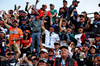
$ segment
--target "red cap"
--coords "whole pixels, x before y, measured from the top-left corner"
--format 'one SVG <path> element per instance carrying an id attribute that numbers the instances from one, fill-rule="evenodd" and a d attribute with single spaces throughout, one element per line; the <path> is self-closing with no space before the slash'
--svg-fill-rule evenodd
<path id="1" fill-rule="evenodd" d="M 47 7 L 47 5 L 45 4 L 41 5 Z"/>
<path id="2" fill-rule="evenodd" d="M 9 49 L 7 49 L 6 52 L 8 51 L 12 51 Z"/>
<path id="3" fill-rule="evenodd" d="M 28 30 L 24 31 L 30 34 L 30 31 Z"/>

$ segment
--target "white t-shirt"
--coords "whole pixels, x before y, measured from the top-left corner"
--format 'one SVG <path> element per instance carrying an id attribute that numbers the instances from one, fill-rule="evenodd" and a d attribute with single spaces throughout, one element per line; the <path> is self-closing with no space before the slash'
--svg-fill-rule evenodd
<path id="1" fill-rule="evenodd" d="M 49 45 L 50 39 L 50 32 L 47 30 L 44 31 L 45 35 L 45 47 L 49 48 L 53 48 L 54 50 L 54 43 L 60 40 L 59 37 L 59 35 L 54 32 L 51 33 L 51 45 Z"/>

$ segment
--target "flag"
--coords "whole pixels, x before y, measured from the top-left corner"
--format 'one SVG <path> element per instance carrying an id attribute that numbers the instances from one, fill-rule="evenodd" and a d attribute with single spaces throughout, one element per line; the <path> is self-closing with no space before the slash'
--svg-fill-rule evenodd
<path id="1" fill-rule="evenodd" d="M 71 37 L 71 41 L 72 41 L 76 44 L 74 45 L 81 46 L 81 42 L 82 43 L 84 39 L 87 39 L 84 33 L 82 34 L 77 34 L 69 36 Z"/>

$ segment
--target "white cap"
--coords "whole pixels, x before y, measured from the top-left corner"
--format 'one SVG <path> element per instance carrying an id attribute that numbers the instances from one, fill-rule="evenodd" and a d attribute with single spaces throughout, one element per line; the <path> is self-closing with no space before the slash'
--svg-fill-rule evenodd
<path id="1" fill-rule="evenodd" d="M 44 52 L 48 53 L 49 52 L 45 49 L 41 49 L 40 52 Z"/>
<path id="2" fill-rule="evenodd" d="M 43 43 L 42 42 L 42 46 L 45 47 L 45 44 Z"/>
<path id="3" fill-rule="evenodd" d="M 92 48 L 93 46 L 96 50 L 96 46 L 95 45 L 91 45 Z"/>
<path id="4" fill-rule="evenodd" d="M 0 33 L 2 33 L 6 34 L 5 31 L 0 31 Z"/>

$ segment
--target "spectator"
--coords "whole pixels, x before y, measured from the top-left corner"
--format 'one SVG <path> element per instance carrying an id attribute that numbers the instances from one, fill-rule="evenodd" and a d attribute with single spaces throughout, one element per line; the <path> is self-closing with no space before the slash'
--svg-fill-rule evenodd
<path id="1" fill-rule="evenodd" d="M 48 66 L 47 59 L 43 58 L 44 59 L 39 60 L 39 62 L 38 62 L 37 66 Z"/>
<path id="2" fill-rule="evenodd" d="M 55 19 L 57 14 L 57 10 L 53 8 L 56 7 L 52 4 L 50 4 L 50 11 L 52 18 L 52 22 L 55 23 Z"/>
<path id="3" fill-rule="evenodd" d="M 62 16 L 64 17 L 62 18 L 66 18 L 67 10 L 68 9 L 67 5 L 67 1 L 65 0 L 63 0 L 63 8 L 62 6 L 59 10 L 59 14 L 57 15 Z"/>
<path id="4" fill-rule="evenodd" d="M 32 20 L 30 24 L 30 25 L 32 32 L 32 40 L 33 42 L 31 46 L 31 53 L 33 51 L 35 43 L 35 39 L 37 38 L 37 52 L 39 52 L 40 48 L 39 50 L 40 42 L 41 30 L 41 22 L 43 22 L 39 19 L 39 15 L 37 14 L 35 14 L 35 20 Z"/>
<path id="5" fill-rule="evenodd" d="M 18 48 L 20 48 L 20 41 L 23 38 L 23 33 L 22 30 L 18 28 L 18 21 L 14 20 L 14 22 L 12 22 L 12 26 L 10 26 L 7 24 L 7 20 L 6 19 L 4 24 L 6 26 L 6 28 L 8 28 L 9 29 L 9 32 L 10 34 L 9 35 L 11 36 L 9 37 L 10 49 L 14 51 L 17 53 L 17 50 L 15 49 L 16 48 L 14 44 L 17 43 Z M 12 26 L 14 26 L 12 27 Z"/>
<path id="6" fill-rule="evenodd" d="M 60 58 L 61 57 L 60 52 L 60 48 L 59 50 L 60 44 L 59 42 L 55 42 L 54 44 L 55 50 L 54 49 L 55 58 L 59 57 Z"/>
<path id="7" fill-rule="evenodd" d="M 48 49 L 48 61 L 49 65 L 53 66 L 55 59 L 54 54 L 54 50 L 52 49 Z"/>
<path id="8" fill-rule="evenodd" d="M 31 52 L 30 51 L 30 47 L 32 42 L 32 38 L 30 36 L 30 31 L 29 30 L 25 30 L 25 33 L 21 42 L 21 44 L 22 54 L 25 53 Z"/>
<path id="9" fill-rule="evenodd" d="M 61 51 L 61 58 L 57 59 L 55 60 L 57 61 L 55 61 L 53 66 L 67 66 L 65 65 L 74 66 L 78 66 L 76 61 L 68 57 L 69 53 L 68 51 L 68 47 L 66 46 L 62 46 L 60 47 Z M 69 59 L 69 63 L 68 61 Z"/>
<path id="10" fill-rule="evenodd" d="M 46 48 L 54 48 L 54 44 L 55 42 L 60 40 L 58 34 L 57 35 L 54 31 L 54 27 L 52 25 L 49 29 L 49 32 L 44 26 L 44 18 L 43 16 L 43 20 L 41 26 L 41 27 L 46 36 L 45 37 L 45 44 Z"/>
<path id="11" fill-rule="evenodd" d="M 6 48 L 9 48 L 10 46 L 9 41 L 6 37 L 6 35 L 5 31 L 0 31 L 0 54 L 1 56 L 5 56 Z"/>

